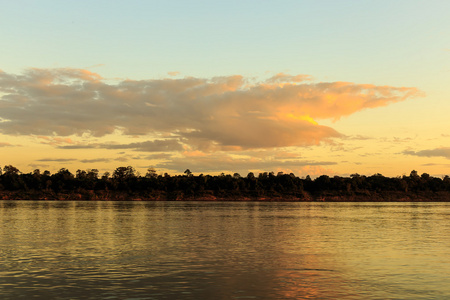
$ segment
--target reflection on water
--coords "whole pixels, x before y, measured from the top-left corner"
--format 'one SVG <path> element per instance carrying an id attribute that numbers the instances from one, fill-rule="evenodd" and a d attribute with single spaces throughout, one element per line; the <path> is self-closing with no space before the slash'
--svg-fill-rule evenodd
<path id="1" fill-rule="evenodd" d="M 301 298 L 378 299 L 417 299 L 450 298 L 450 221 L 450 204 L 442 203 L 298 203 L 212 202 L 102 202 L 0 201 L 0 299 L 127 299 L 297 299 Z"/>

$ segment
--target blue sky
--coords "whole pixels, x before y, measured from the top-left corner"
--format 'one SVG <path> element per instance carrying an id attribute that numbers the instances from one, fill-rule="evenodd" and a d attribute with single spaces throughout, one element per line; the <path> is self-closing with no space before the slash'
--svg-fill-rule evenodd
<path id="1" fill-rule="evenodd" d="M 437 71 L 439 58 L 448 60 L 448 54 L 442 53 L 448 46 L 448 13 L 450 6 L 449 1 L 188 1 L 7 1 L 2 5 L 3 69 L 16 71 L 28 67 L 87 67 L 105 63 L 104 69 L 113 75 L 141 78 L 165 76 L 168 71 L 178 71 L 190 76 L 210 76 L 240 74 L 259 76 L 265 72 L 278 72 L 285 71 L 306 73 L 338 80 L 359 80 L 363 76 L 368 79 L 376 78 L 381 84 L 386 76 L 400 82 L 400 72 L 428 71 L 423 61 L 429 61 L 429 72 Z M 403 81 L 412 81 L 408 75 Z"/>

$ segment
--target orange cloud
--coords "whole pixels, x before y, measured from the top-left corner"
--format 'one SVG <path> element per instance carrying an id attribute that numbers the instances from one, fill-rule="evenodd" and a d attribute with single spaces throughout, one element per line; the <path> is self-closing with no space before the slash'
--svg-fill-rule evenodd
<path id="1" fill-rule="evenodd" d="M 343 135 L 330 127 L 321 125 L 320 121 L 326 119 L 335 120 L 368 108 L 380 107 L 422 95 L 416 88 L 381 86 L 343 82 L 304 82 L 311 78 L 307 75 L 291 75 L 280 73 L 264 81 L 254 83 L 240 75 L 233 76 L 215 77 L 209 79 L 189 77 L 177 79 L 139 80 L 125 80 L 113 84 L 105 82 L 101 76 L 86 70 L 65 68 L 61 69 L 29 69 L 22 76 L 0 72 L 0 120 L 0 132 L 4 134 L 51 136 L 63 136 L 89 134 L 100 137 L 117 131 L 130 136 L 170 136 L 177 148 L 181 144 L 191 151 L 230 151 L 240 149 L 248 149 L 314 145 Z"/>
<path id="2" fill-rule="evenodd" d="M 56 145 L 67 144 L 74 144 L 74 142 L 71 138 L 59 137 L 40 136 L 35 137 L 39 139 L 40 139 L 42 144 Z"/>

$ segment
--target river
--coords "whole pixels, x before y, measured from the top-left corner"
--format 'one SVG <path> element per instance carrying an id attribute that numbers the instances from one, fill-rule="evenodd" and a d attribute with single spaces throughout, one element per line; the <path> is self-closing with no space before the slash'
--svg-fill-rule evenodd
<path id="1" fill-rule="evenodd" d="M 0 201 L 0 299 L 450 299 L 450 203 L 314 203 L 250 202 L 174 202 Z"/>

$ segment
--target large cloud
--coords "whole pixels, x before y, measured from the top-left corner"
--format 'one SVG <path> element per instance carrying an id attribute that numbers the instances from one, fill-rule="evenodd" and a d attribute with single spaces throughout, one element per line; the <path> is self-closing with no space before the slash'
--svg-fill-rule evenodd
<path id="1" fill-rule="evenodd" d="M 178 142 L 192 149 L 207 151 L 313 145 L 329 138 L 342 136 L 332 128 L 318 124 L 320 120 L 328 119 L 335 120 L 364 109 L 383 106 L 418 95 L 418 91 L 413 88 L 382 86 L 344 82 L 329 82 L 311 83 L 308 76 L 280 74 L 261 82 L 252 82 L 240 76 L 216 77 L 210 79 L 196 78 L 145 80 L 126 80 L 116 83 L 110 83 L 97 74 L 85 70 L 67 69 L 31 69 L 19 75 L 0 72 L 0 132 L 6 134 L 57 136 L 81 135 L 87 133 L 100 137 L 119 130 L 126 135 L 149 135 L 169 138 L 169 142 L 162 145 L 160 141 L 152 144 L 121 145 L 117 148 L 168 148 L 179 149 Z"/>

